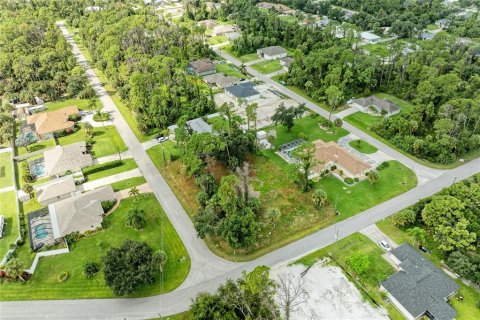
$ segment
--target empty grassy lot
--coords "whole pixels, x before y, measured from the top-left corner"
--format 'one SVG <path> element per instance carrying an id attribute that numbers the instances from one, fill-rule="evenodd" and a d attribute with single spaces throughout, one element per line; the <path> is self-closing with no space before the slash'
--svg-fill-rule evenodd
<path id="1" fill-rule="evenodd" d="M 223 74 L 226 76 L 232 76 L 236 77 L 240 79 L 243 78 L 247 78 L 247 76 L 243 74 L 234 66 L 230 64 L 226 63 L 216 64 L 216 72 L 219 73 Z"/>
<path id="2" fill-rule="evenodd" d="M 3 232 L 3 236 L 0 240 L 0 260 L 3 258 L 9 249 L 11 244 L 15 244 L 15 241 L 18 236 L 18 216 L 16 206 L 16 200 L 15 191 L 6 192 L 0 193 L 0 215 L 3 215 L 5 220 L 5 224 Z"/>
<path id="3" fill-rule="evenodd" d="M 365 154 L 371 154 L 377 152 L 378 150 L 377 148 L 371 145 L 367 142 L 363 140 L 359 139 L 357 140 L 353 140 L 349 142 L 349 146 L 360 152 L 364 153 Z"/>
<path id="4" fill-rule="evenodd" d="M 220 49 L 224 51 L 233 56 L 242 62 L 245 63 L 253 61 L 260 59 L 260 57 L 255 53 L 248 54 L 242 55 L 238 55 L 238 53 L 233 50 L 233 46 L 231 44 L 224 46 Z"/>
<path id="5" fill-rule="evenodd" d="M 83 274 L 83 264 L 88 261 L 94 261 L 100 264 L 103 270 L 102 257 L 113 247 L 118 247 L 126 240 L 145 241 L 155 250 L 161 249 L 160 244 L 164 244 L 163 249 L 167 255 L 167 261 L 164 267 L 164 283 L 160 283 L 160 274 L 157 274 L 154 284 L 141 287 L 136 293 L 126 297 L 134 297 L 149 296 L 170 291 L 178 287 L 184 280 L 188 274 L 190 267 L 190 260 L 187 252 L 176 232 L 161 208 L 154 195 L 142 195 L 140 200 L 136 201 L 132 198 L 122 200 L 118 208 L 106 218 L 109 227 L 91 236 L 83 238 L 73 245 L 69 253 L 51 257 L 42 258 L 32 278 L 24 284 L 19 282 L 11 283 L 4 283 L 0 292 L 0 300 L 34 300 L 57 299 L 104 298 L 111 298 L 115 296 L 105 284 L 102 270 L 91 279 L 87 279 Z M 138 231 L 125 225 L 128 211 L 132 205 L 145 211 L 147 222 L 146 227 L 142 230 Z M 63 283 L 58 282 L 57 275 L 61 272 L 69 272 L 69 279 Z"/>
<path id="6" fill-rule="evenodd" d="M 98 99 L 95 99 L 95 106 L 91 106 L 90 104 L 90 100 L 84 99 L 66 99 L 64 100 L 48 102 L 44 105 L 48 108 L 46 111 L 53 111 L 66 107 L 72 106 L 76 106 L 81 110 L 95 110 L 101 108 L 102 105 Z"/>
<path id="7" fill-rule="evenodd" d="M 268 61 L 264 61 L 256 63 L 250 66 L 253 68 L 253 69 L 263 74 L 269 74 L 277 71 L 282 70 L 283 67 L 281 65 L 279 60 L 266 60 Z"/>
<path id="8" fill-rule="evenodd" d="M 93 144 L 91 154 L 96 158 L 98 158 L 123 152 L 127 150 L 127 147 L 114 126 L 105 126 L 103 127 L 99 127 L 93 128 L 92 132 L 93 140 Z M 82 141 L 86 141 L 86 135 L 84 131 L 78 128 L 74 133 L 58 138 L 58 141 L 61 146 L 63 146 Z"/>
<path id="9" fill-rule="evenodd" d="M 14 182 L 12 172 L 12 168 L 13 164 L 12 159 L 12 153 L 10 152 L 2 152 L 4 153 L 0 153 L 0 189 L 12 186 L 14 185 Z"/>

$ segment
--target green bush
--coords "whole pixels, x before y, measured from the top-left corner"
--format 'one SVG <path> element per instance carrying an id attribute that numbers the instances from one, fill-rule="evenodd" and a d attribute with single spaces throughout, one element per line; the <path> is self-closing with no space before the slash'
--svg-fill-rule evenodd
<path id="1" fill-rule="evenodd" d="M 350 178 L 351 177 L 346 177 L 345 179 L 344 177 L 344 182 L 350 185 L 352 185 L 354 183 L 354 179 Z"/>
<path id="2" fill-rule="evenodd" d="M 380 171 L 389 167 L 391 165 L 387 162 L 385 162 L 381 163 L 377 168 L 377 171 Z"/>
<path id="3" fill-rule="evenodd" d="M 110 120 L 110 116 L 109 114 L 104 112 L 99 112 L 101 113 L 97 113 L 93 116 L 93 120 L 97 122 L 107 121 Z"/>
<path id="4" fill-rule="evenodd" d="M 87 175 L 99 172 L 106 170 L 115 168 L 123 165 L 123 162 L 119 160 L 117 161 L 110 162 L 103 164 L 101 164 L 89 167 L 83 170 L 84 175 Z"/>
<path id="5" fill-rule="evenodd" d="M 102 208 L 104 212 L 105 213 L 109 212 L 114 206 L 116 204 L 116 200 L 105 200 L 107 201 L 102 201 L 101 204 Z"/>
<path id="6" fill-rule="evenodd" d="M 93 278 L 94 275 L 100 271 L 100 268 L 98 264 L 92 261 L 88 261 L 84 263 L 83 268 L 83 273 L 86 277 L 90 279 Z"/>

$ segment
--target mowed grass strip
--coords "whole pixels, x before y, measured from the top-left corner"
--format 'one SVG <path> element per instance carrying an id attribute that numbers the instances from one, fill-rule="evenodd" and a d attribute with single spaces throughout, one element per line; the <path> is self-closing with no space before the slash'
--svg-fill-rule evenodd
<path id="1" fill-rule="evenodd" d="M 4 215 L 4 223 L 3 236 L 0 240 L 0 260 L 3 258 L 9 249 L 11 244 L 15 244 L 15 242 L 19 234 L 18 225 L 18 215 L 16 207 L 16 198 L 15 191 L 6 192 L 0 193 L 0 215 Z"/>
<path id="2" fill-rule="evenodd" d="M 103 178 L 114 175 L 120 173 L 126 172 L 137 168 L 137 163 L 132 159 L 125 159 L 121 161 L 116 160 L 116 161 L 109 162 L 88 167 L 82 170 L 83 174 L 87 179 L 87 181 L 91 181 Z"/>
<path id="3" fill-rule="evenodd" d="M 356 150 L 365 154 L 371 154 L 377 152 L 378 150 L 377 148 L 371 145 L 367 142 L 363 140 L 359 139 L 357 140 L 353 140 L 349 142 L 349 146 Z"/>
<path id="4" fill-rule="evenodd" d="M 178 287 L 185 279 L 190 269 L 190 259 L 184 246 L 173 227 L 161 208 L 153 194 L 143 195 L 137 202 L 132 198 L 123 199 L 119 206 L 113 213 L 106 217 L 108 228 L 88 237 L 83 238 L 71 247 L 71 252 L 56 256 L 42 258 L 32 278 L 24 284 L 19 282 L 3 284 L 0 293 L 0 300 L 35 300 L 58 299 L 107 298 L 114 297 L 113 293 L 105 284 L 102 270 L 91 279 L 87 279 L 83 274 L 83 264 L 88 261 L 99 262 L 103 270 L 102 257 L 113 247 L 118 247 L 126 240 L 145 241 L 155 250 L 163 248 L 167 255 L 167 262 L 164 267 L 163 283 L 159 273 L 156 277 L 155 283 L 141 288 L 135 293 L 127 297 L 136 297 L 149 296 L 168 292 Z M 133 206 L 145 211 L 147 222 L 146 227 L 142 230 L 138 231 L 125 225 L 127 218 L 128 210 Z M 63 283 L 58 282 L 57 275 L 61 272 L 69 272 L 69 279 Z"/>
<path id="5" fill-rule="evenodd" d="M 12 186 L 14 185 L 12 166 L 13 166 L 12 153 L 10 152 L 3 152 L 1 153 L 0 154 L 0 189 Z"/>

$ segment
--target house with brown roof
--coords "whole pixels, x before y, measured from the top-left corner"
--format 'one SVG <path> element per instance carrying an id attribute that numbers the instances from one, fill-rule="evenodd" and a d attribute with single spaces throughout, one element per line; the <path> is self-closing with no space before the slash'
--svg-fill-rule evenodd
<path id="1" fill-rule="evenodd" d="M 34 125 L 36 133 L 39 139 L 48 139 L 53 137 L 55 133 L 65 131 L 69 132 L 73 132 L 75 122 L 70 120 L 71 116 L 75 115 L 79 115 L 79 109 L 75 106 L 70 106 L 55 111 L 39 113 L 36 113 L 27 117 L 27 125 Z"/>
<path id="2" fill-rule="evenodd" d="M 207 58 L 202 58 L 204 59 L 200 59 L 193 61 L 189 62 L 189 63 L 186 68 L 186 72 L 189 74 L 194 74 L 198 76 L 204 76 L 216 73 L 216 69 L 215 65 L 211 59 Z"/>
<path id="3" fill-rule="evenodd" d="M 333 141 L 325 142 L 319 139 L 313 142 L 316 148 L 315 157 L 320 163 L 313 169 L 318 173 L 326 169 L 330 169 L 332 166 L 336 166 L 340 170 L 342 170 L 345 176 L 353 178 L 360 178 L 365 175 L 365 173 L 371 169 L 371 166 L 355 155 L 347 150 L 343 148 Z"/>
<path id="4" fill-rule="evenodd" d="M 225 35 L 229 33 L 237 32 L 238 30 L 239 29 L 235 26 L 227 25 L 218 25 L 213 28 L 212 36 L 221 36 Z"/>

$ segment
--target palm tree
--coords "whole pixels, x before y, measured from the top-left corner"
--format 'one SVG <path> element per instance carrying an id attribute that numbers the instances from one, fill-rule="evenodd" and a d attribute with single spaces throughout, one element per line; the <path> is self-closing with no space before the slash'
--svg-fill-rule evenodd
<path id="1" fill-rule="evenodd" d="M 132 227 L 137 230 L 139 230 L 143 229 L 146 223 L 146 217 L 144 211 L 139 209 L 135 207 L 132 207 L 128 212 L 127 220 L 126 225 L 130 227 Z"/>
<path id="2" fill-rule="evenodd" d="M 167 256 L 165 252 L 163 250 L 159 250 L 155 252 L 154 253 L 152 257 L 152 262 L 154 267 L 159 269 L 161 271 L 159 272 L 163 272 L 163 267 L 165 264 L 167 260 Z"/>
<path id="3" fill-rule="evenodd" d="M 270 209 L 269 210 L 267 213 L 267 221 L 271 223 L 273 225 L 273 229 L 277 228 L 276 227 L 276 224 L 280 218 L 281 214 L 280 210 L 278 208 L 274 207 Z"/>
<path id="4" fill-rule="evenodd" d="M 140 194 L 140 193 L 139 189 L 135 186 L 131 188 L 130 187 L 129 193 L 128 191 L 129 195 L 129 196 L 137 198 Z"/>
<path id="5" fill-rule="evenodd" d="M 22 190 L 31 197 L 33 192 L 33 190 L 34 190 L 32 185 L 27 183 L 23 186 Z"/>
<path id="6" fill-rule="evenodd" d="M 324 190 L 320 189 L 316 189 L 312 196 L 312 199 L 314 203 L 316 208 L 319 209 L 327 202 L 328 198 L 327 199 L 327 194 Z"/>
<path id="7" fill-rule="evenodd" d="M 425 230 L 419 227 L 413 227 L 415 228 L 408 229 L 407 232 L 409 235 L 413 236 L 415 242 L 414 243 L 416 247 L 418 244 L 423 245 L 423 244 L 425 241 L 425 236 L 426 234 Z"/>
<path id="8" fill-rule="evenodd" d="M 23 262 L 15 258 L 11 259 L 11 261 L 10 259 L 4 267 L 4 270 L 8 278 L 16 279 L 18 278 L 25 282 L 25 280 L 23 277 L 24 271 L 24 267 Z"/>
<path id="9" fill-rule="evenodd" d="M 92 132 L 93 128 L 93 127 L 90 122 L 85 122 L 82 124 L 82 128 L 83 130 L 86 134 L 86 136 L 90 136 Z"/>
<path id="10" fill-rule="evenodd" d="M 378 171 L 374 170 L 373 170 L 368 173 L 368 180 L 370 183 L 372 187 L 378 181 L 379 177 Z"/>

